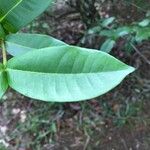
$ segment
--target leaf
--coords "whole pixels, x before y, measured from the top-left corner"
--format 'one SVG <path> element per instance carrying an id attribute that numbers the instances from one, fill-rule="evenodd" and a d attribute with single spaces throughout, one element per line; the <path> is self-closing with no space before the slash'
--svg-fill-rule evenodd
<path id="1" fill-rule="evenodd" d="M 1 16 L 1 22 L 4 28 L 8 31 L 12 32 L 16 32 L 29 23 L 35 18 L 41 14 L 53 1 L 54 0 L 42 0 L 44 1 L 38 0 L 0 0 L 0 11 L 3 12 Z"/>
<path id="2" fill-rule="evenodd" d="M 132 28 L 131 27 L 123 26 L 125 27 L 120 27 L 116 29 L 106 30 L 102 30 L 100 34 L 101 36 L 105 36 L 110 38 L 116 40 L 120 37 L 122 37 L 126 35 L 131 33 L 132 32 Z"/>
<path id="3" fill-rule="evenodd" d="M 26 53 L 32 50 L 34 50 L 48 47 L 57 46 L 67 45 L 67 44 L 54 38 L 50 36 L 38 34 L 30 34 L 20 33 L 18 34 L 11 34 L 6 37 L 6 48 L 8 52 L 9 53 L 14 56 L 18 56 Z"/>
<path id="4" fill-rule="evenodd" d="M 3 66 L 0 62 L 0 100 L 6 91 L 8 87 L 8 83 L 6 77 L 7 77 L 6 73 L 3 69 Z"/>
<path id="5" fill-rule="evenodd" d="M 135 39 L 137 42 L 142 42 L 144 40 L 148 40 L 150 37 L 150 28 L 148 27 L 144 27 L 146 28 L 137 28 L 137 31 Z"/>
<path id="6" fill-rule="evenodd" d="M 116 42 L 115 41 L 111 39 L 107 39 L 102 45 L 100 50 L 104 52 L 109 53 L 113 48 Z"/>
<path id="7" fill-rule="evenodd" d="M 103 94 L 107 92 L 116 86 L 130 73 L 135 69 L 123 63 L 106 53 L 95 50 L 91 50 L 83 48 L 71 46 L 61 46 L 59 47 L 55 47 L 47 48 L 29 52 L 19 57 L 15 57 L 8 61 L 7 71 L 9 84 L 12 88 L 26 96 L 37 99 L 50 102 L 70 102 L 90 99 L 98 96 Z"/>
<path id="8" fill-rule="evenodd" d="M 0 21 L 1 23 L 3 19 L 17 6 L 22 0 L 0 0 Z"/>
<path id="9" fill-rule="evenodd" d="M 118 37 L 122 37 L 130 33 L 131 33 L 132 29 L 133 28 L 129 27 L 123 26 L 125 27 L 120 27 L 116 29 L 116 36 Z"/>
<path id="10" fill-rule="evenodd" d="M 5 32 L 1 24 L 0 25 L 0 39 L 5 37 Z"/>
<path id="11" fill-rule="evenodd" d="M 99 33 L 101 31 L 101 27 L 100 26 L 96 26 L 92 28 L 91 27 L 88 31 L 88 34 L 92 34 Z"/>
<path id="12" fill-rule="evenodd" d="M 113 22 L 115 19 L 115 17 L 111 17 L 106 19 L 102 22 L 102 26 L 104 27 L 108 27 L 112 22 L 113 24 Z"/>
<path id="13" fill-rule="evenodd" d="M 143 21 L 139 22 L 139 26 L 144 27 L 148 26 L 150 23 L 150 19 L 144 19 Z"/>
<path id="14" fill-rule="evenodd" d="M 102 30 L 99 35 L 101 36 L 105 36 L 115 40 L 119 37 L 116 36 L 116 32 L 113 28 L 112 30 Z"/>

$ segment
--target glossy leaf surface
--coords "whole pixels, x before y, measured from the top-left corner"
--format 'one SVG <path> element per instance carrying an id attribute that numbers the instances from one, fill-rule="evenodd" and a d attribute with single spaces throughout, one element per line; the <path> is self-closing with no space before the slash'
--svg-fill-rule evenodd
<path id="1" fill-rule="evenodd" d="M 54 0 L 0 0 L 0 13 L 1 13 L 0 17 L 0 21 L 4 28 L 8 31 L 12 32 L 16 32 L 29 23 L 35 18 L 43 12 L 53 1 Z"/>
<path id="2" fill-rule="evenodd" d="M 76 47 L 70 46 L 61 46 L 59 47 L 53 47 L 29 52 L 19 57 L 14 57 L 13 59 L 9 60 L 7 68 L 8 80 L 10 86 L 17 91 L 29 97 L 45 101 L 54 102 L 68 102 L 84 100 L 90 99 L 98 96 L 103 94 L 107 92 L 116 86 L 130 73 L 135 69 L 123 63 L 106 53 L 95 50 L 91 50 L 83 48 Z"/>

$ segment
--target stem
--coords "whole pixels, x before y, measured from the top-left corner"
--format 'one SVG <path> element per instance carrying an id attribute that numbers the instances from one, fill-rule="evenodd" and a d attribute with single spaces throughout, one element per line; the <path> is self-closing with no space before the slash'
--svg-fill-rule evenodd
<path id="1" fill-rule="evenodd" d="M 7 61 L 7 57 L 5 45 L 3 40 L 2 39 L 1 44 L 2 50 L 3 62 L 4 67 L 6 67 Z"/>
<path id="2" fill-rule="evenodd" d="M 146 63 L 150 65 L 150 61 L 137 49 L 131 42 L 130 44 L 132 47 L 137 53 L 138 54 L 142 57 L 140 58 L 143 58 L 143 61 L 144 59 Z"/>

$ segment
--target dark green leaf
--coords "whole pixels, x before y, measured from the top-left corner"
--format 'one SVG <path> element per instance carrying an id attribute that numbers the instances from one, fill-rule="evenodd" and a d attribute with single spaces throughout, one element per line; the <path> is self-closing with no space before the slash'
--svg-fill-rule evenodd
<path id="1" fill-rule="evenodd" d="M 1 23 L 3 19 L 17 6 L 22 0 L 0 0 L 0 21 Z"/>
<path id="2" fill-rule="evenodd" d="M 52 0 L 42 0 L 44 1 L 38 0 L 0 0 L 0 11 L 3 12 L 1 16 L 0 22 L 1 22 L 4 28 L 8 31 L 12 32 L 16 32 L 29 23 L 35 18 L 43 12 L 48 6 L 50 4 L 54 1 Z"/>
<path id="3" fill-rule="evenodd" d="M 1 24 L 0 25 L 0 39 L 5 37 L 5 32 Z"/>

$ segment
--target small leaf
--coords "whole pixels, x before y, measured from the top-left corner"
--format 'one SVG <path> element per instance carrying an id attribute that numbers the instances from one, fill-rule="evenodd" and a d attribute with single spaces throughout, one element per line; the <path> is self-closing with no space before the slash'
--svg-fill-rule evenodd
<path id="1" fill-rule="evenodd" d="M 29 23 L 35 18 L 41 14 L 51 3 L 52 5 L 53 0 L 42 0 L 44 1 L 38 0 L 0 0 L 0 13 L 2 13 L 2 15 L 0 15 L 0 21 L 3 26 L 7 31 L 12 32 L 16 32 Z"/>
<path id="2" fill-rule="evenodd" d="M 150 19 L 144 19 L 143 21 L 139 22 L 139 26 L 144 27 L 148 26 L 150 23 Z"/>
<path id="3" fill-rule="evenodd" d="M 3 66 L 0 62 L 0 100 L 6 91 L 8 87 L 7 77 L 6 73 L 3 68 Z"/>
<path id="4" fill-rule="evenodd" d="M 95 50 L 91 50 L 83 48 L 71 46 L 60 46 L 56 47 L 47 48 L 29 52 L 21 56 L 15 57 L 8 61 L 7 71 L 9 84 L 12 88 L 26 96 L 37 99 L 50 102 L 70 102 L 90 99 L 98 96 L 103 94 L 107 92 L 116 86 L 130 73 L 135 69 L 121 62 L 115 58 L 106 53 Z"/>
<path id="5" fill-rule="evenodd" d="M 101 27 L 100 26 L 96 26 L 92 28 L 91 27 L 88 31 L 88 34 L 92 34 L 99 33 L 101 31 Z"/>
<path id="6" fill-rule="evenodd" d="M 26 53 L 32 50 L 34 50 L 48 47 L 57 46 L 67 45 L 67 44 L 54 38 L 50 36 L 38 34 L 30 34 L 20 33 L 18 34 L 11 34 L 6 37 L 6 48 L 8 52 L 9 53 L 14 56 L 18 56 Z"/>
<path id="7" fill-rule="evenodd" d="M 117 39 L 119 37 L 116 36 L 116 32 L 113 28 L 112 30 L 103 30 L 100 32 L 100 36 L 104 36 L 108 37 L 112 39 Z"/>
<path id="8" fill-rule="evenodd" d="M 106 19 L 102 22 L 102 26 L 104 27 L 108 27 L 112 22 L 113 24 L 113 22 L 115 19 L 115 17 L 111 17 Z"/>
<path id="9" fill-rule="evenodd" d="M 131 27 L 121 27 L 116 30 L 116 34 L 118 37 L 122 37 L 128 34 L 132 31 Z"/>
<path id="10" fill-rule="evenodd" d="M 113 48 L 115 44 L 115 41 L 111 39 L 107 39 L 102 45 L 100 50 L 104 52 L 109 53 Z"/>

